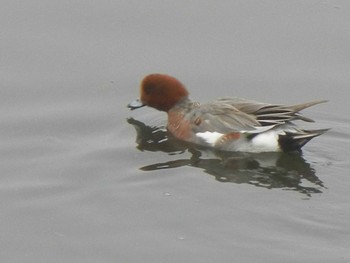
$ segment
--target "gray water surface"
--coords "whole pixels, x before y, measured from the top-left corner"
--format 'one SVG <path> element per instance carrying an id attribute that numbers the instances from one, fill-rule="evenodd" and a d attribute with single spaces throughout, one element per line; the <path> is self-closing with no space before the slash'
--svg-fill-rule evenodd
<path id="1" fill-rule="evenodd" d="M 346 1 L 113 1 L 3 1 L 0 13 L 0 84 L 0 262 L 310 262 L 350 262 L 350 181 L 349 168 L 350 104 L 350 4 Z M 125 105 L 138 96 L 138 86 L 143 76 L 153 72 L 172 74 L 186 84 L 194 100 L 205 101 L 224 96 L 236 96 L 274 103 L 294 104 L 316 99 L 329 99 L 328 103 L 309 108 L 304 113 L 318 122 L 306 127 L 332 129 L 305 146 L 303 154 L 220 154 L 192 148 L 168 137 L 164 129 L 166 115 L 148 108 L 130 112 Z"/>

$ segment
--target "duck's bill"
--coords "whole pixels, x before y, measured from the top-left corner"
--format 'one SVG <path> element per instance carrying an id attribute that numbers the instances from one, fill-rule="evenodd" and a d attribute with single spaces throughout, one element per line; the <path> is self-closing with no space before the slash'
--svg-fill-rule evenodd
<path id="1" fill-rule="evenodd" d="M 137 99 L 133 101 L 128 104 L 127 107 L 132 110 L 143 107 L 144 106 L 146 105 L 144 104 L 139 100 L 141 99 Z"/>

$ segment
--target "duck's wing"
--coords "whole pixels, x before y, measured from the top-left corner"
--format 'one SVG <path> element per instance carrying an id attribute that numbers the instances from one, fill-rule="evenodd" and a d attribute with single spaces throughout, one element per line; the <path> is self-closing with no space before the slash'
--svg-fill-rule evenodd
<path id="1" fill-rule="evenodd" d="M 248 100 L 240 98 L 222 98 L 217 100 L 218 104 L 222 103 L 230 105 L 235 108 L 242 112 L 247 114 L 253 118 L 262 126 L 278 125 L 295 120 L 301 120 L 309 122 L 313 122 L 313 120 L 304 116 L 302 116 L 299 112 L 304 109 L 312 106 L 318 104 L 323 103 L 328 101 L 326 100 L 319 100 L 300 104 L 289 106 L 277 104 L 273 104 L 263 103 L 251 100 Z"/>
<path id="2" fill-rule="evenodd" d="M 261 127 L 261 125 L 254 115 L 249 114 L 242 111 L 230 104 L 224 102 L 216 103 L 202 104 L 201 105 L 191 110 L 190 114 L 188 117 L 192 125 L 192 129 L 196 132 L 216 132 L 220 133 L 239 132 L 247 131 L 252 132 L 258 132 L 259 128 L 268 129 Z"/>

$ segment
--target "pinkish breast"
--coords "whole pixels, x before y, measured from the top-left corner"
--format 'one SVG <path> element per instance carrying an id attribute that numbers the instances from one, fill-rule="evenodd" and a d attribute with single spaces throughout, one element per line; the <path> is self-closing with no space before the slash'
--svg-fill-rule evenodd
<path id="1" fill-rule="evenodd" d="M 180 112 L 173 111 L 169 111 L 168 114 L 168 129 L 173 135 L 179 139 L 186 141 L 190 140 L 192 136 L 191 125 L 189 121 L 184 118 L 184 114 Z"/>

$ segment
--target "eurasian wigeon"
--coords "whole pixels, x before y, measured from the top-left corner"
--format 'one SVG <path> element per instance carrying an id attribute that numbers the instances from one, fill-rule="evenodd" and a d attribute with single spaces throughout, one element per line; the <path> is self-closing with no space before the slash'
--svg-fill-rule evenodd
<path id="1" fill-rule="evenodd" d="M 301 110 L 326 101 L 321 100 L 290 106 L 264 103 L 235 97 L 222 98 L 203 104 L 193 101 L 189 97 L 189 93 L 183 84 L 172 76 L 161 74 L 152 74 L 147 76 L 142 80 L 140 90 L 140 98 L 127 105 L 132 110 L 146 105 L 168 113 L 168 120 L 167 127 L 170 133 L 181 140 L 226 151 L 255 152 L 298 151 L 313 138 L 322 134 L 329 129 L 306 130 L 298 128 L 292 121 L 299 120 L 313 123 L 313 120 L 298 114 Z"/>

